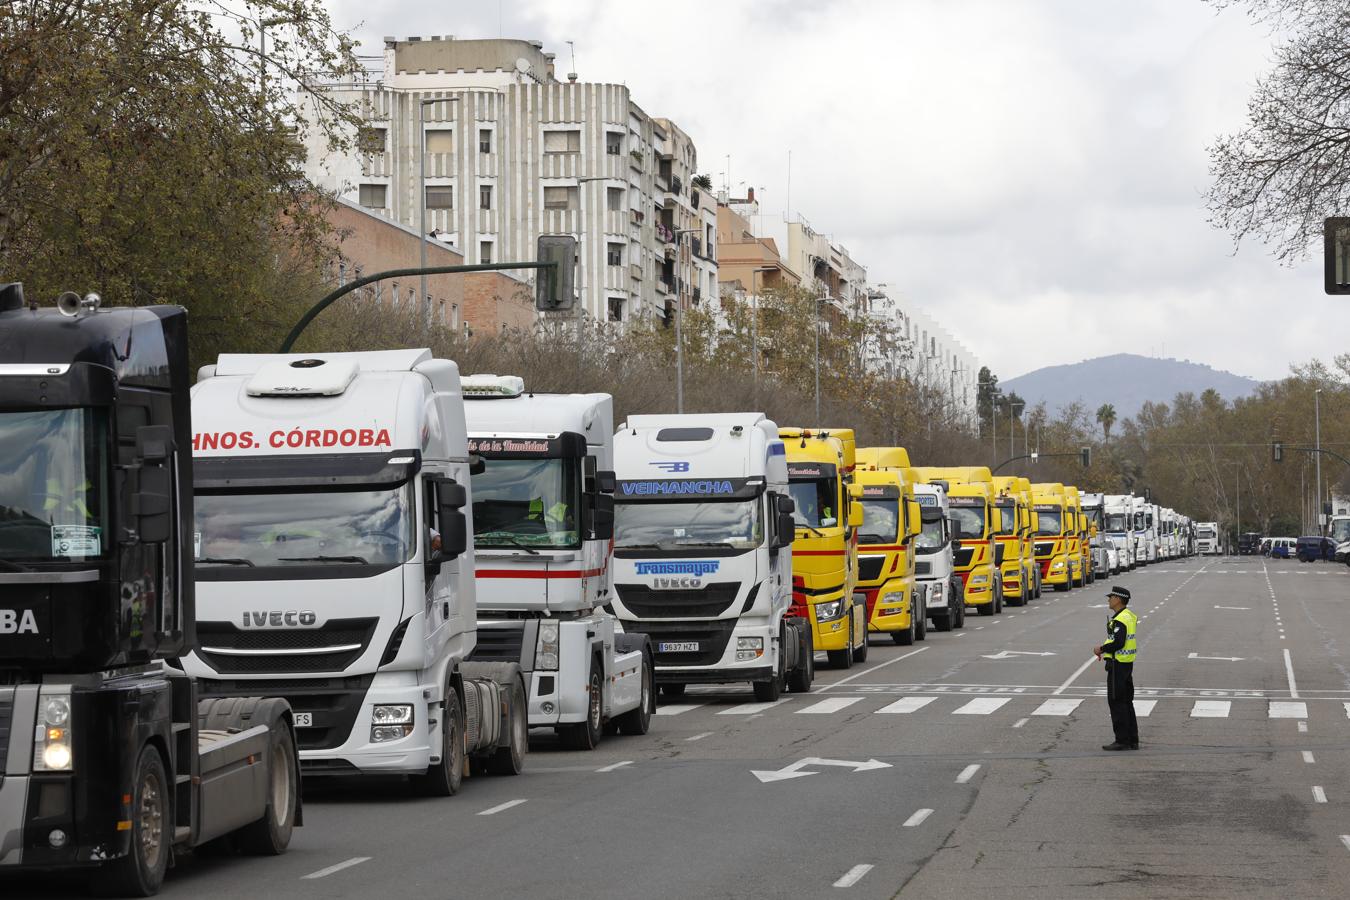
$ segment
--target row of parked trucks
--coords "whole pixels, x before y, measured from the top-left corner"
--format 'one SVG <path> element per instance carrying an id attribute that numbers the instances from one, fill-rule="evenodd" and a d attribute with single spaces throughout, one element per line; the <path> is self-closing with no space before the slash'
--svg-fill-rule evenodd
<path id="1" fill-rule="evenodd" d="M 867 659 L 869 634 L 888 634 L 902 646 L 1011 605 L 1178 551 L 1176 520 L 1135 498 L 1104 497 L 973 467 L 914 467 L 903 447 L 857 448 L 851 429 L 780 426 L 758 413 L 632 416 L 615 426 L 610 395 L 535 395 L 516 376 L 468 376 L 427 350 L 221 356 L 188 386 L 185 313 L 171 307 L 98 311 L 96 298 L 38 311 L 13 286 L 0 290 L 0 755 L 0 867 L 89 868 L 102 891 L 153 894 L 176 853 L 222 839 L 250 852 L 281 853 L 301 818 L 300 776 L 402 774 L 428 795 L 454 795 L 466 774 L 514 775 L 522 771 L 532 730 L 588 750 L 609 734 L 646 734 L 660 693 L 679 697 L 690 684 L 750 683 L 761 701 L 812 688 L 817 650 L 837 668 Z M 1127 503 L 1126 545 L 1115 551 L 1112 509 Z"/>

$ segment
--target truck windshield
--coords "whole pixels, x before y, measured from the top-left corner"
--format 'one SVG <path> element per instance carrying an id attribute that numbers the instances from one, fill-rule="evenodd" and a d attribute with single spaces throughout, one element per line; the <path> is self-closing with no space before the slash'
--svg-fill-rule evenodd
<path id="1" fill-rule="evenodd" d="M 1001 505 L 997 507 L 998 513 L 998 524 L 996 533 L 1002 535 L 1017 535 L 1017 527 L 1016 520 L 1017 518 L 1015 505 Z"/>
<path id="2" fill-rule="evenodd" d="M 63 409 L 19 412 L 0 412 L 0 558 L 43 562 L 79 560 L 102 556 L 106 549 L 107 485 L 107 412 L 89 409 Z"/>
<path id="3" fill-rule="evenodd" d="M 1350 541 L 1350 519 L 1342 519 L 1333 519 L 1330 528 L 1329 536 L 1338 543 Z"/>
<path id="4" fill-rule="evenodd" d="M 743 501 L 653 503 L 648 501 L 616 504 L 615 533 L 615 548 L 631 550 L 644 549 L 670 550 L 702 548 L 749 550 L 759 546 L 764 541 L 759 499 Z"/>
<path id="5" fill-rule="evenodd" d="M 489 459 L 483 472 L 472 476 L 474 539 L 476 547 L 497 547 L 520 546 L 564 548 L 579 546 L 577 511 L 579 460 L 545 459 Z"/>
<path id="6" fill-rule="evenodd" d="M 1062 532 L 1062 511 L 1050 509 L 1048 510 L 1038 510 L 1038 523 L 1037 536 L 1059 536 Z"/>
<path id="7" fill-rule="evenodd" d="M 1129 529 L 1129 516 L 1126 514 L 1115 513 L 1106 515 L 1106 530 L 1110 532 L 1123 532 Z"/>
<path id="8" fill-rule="evenodd" d="M 416 549 L 411 485 L 377 490 L 340 490 L 297 493 L 232 493 L 200 492 L 195 495 L 196 566 L 247 568 L 328 565 L 393 565 L 408 561 Z"/>
<path id="9" fill-rule="evenodd" d="M 931 520 L 923 519 L 921 532 L 916 539 L 916 547 L 919 552 L 931 552 L 941 549 L 944 545 L 943 523 L 940 518 Z"/>
<path id="10" fill-rule="evenodd" d="M 1207 527 L 1203 527 L 1196 530 L 1196 536 L 1201 539 L 1212 539 L 1215 535 L 1215 531 L 1212 529 Z"/>
<path id="11" fill-rule="evenodd" d="M 817 528 L 838 526 L 837 493 L 837 479 L 831 478 L 793 480 L 789 481 L 789 493 L 795 503 L 794 519 L 798 524 L 802 523 Z"/>
<path id="12" fill-rule="evenodd" d="M 864 508 L 864 524 L 858 528 L 859 542 L 865 544 L 889 544 L 895 542 L 898 536 L 899 512 L 899 499 L 866 499 L 862 501 Z"/>
<path id="13" fill-rule="evenodd" d="M 985 504 L 979 501 L 978 505 L 953 505 L 950 510 L 953 537 L 959 538 L 981 538 L 985 536 Z"/>

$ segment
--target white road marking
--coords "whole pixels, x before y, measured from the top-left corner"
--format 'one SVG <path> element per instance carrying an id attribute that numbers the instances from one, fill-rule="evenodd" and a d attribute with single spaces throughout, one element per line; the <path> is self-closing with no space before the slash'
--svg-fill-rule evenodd
<path id="1" fill-rule="evenodd" d="M 863 697 L 835 697 L 822 700 L 803 709 L 796 710 L 796 714 L 828 714 L 837 712 L 861 701 Z"/>
<path id="2" fill-rule="evenodd" d="M 324 868 L 303 876 L 302 879 L 319 879 L 335 873 L 360 864 L 370 860 L 372 857 L 354 857 L 337 864 Z"/>
<path id="3" fill-rule="evenodd" d="M 1298 731 L 1301 733 L 1306 733 L 1308 730 L 1308 726 L 1306 721 L 1300 721 L 1297 723 Z"/>
<path id="4" fill-rule="evenodd" d="M 1231 708 L 1231 701 L 1219 701 L 1197 700 L 1193 706 L 1190 716 L 1200 718 L 1227 718 Z"/>
<path id="5" fill-rule="evenodd" d="M 1350 850 L 1350 834 L 1345 835 L 1341 835 L 1340 840 L 1347 850 Z"/>
<path id="6" fill-rule="evenodd" d="M 518 799 L 509 801 L 479 812 L 477 815 L 482 816 L 486 816 L 493 815 L 526 803 L 527 799 Z"/>
<path id="7" fill-rule="evenodd" d="M 619 769 L 633 764 L 632 760 L 618 762 L 595 770 L 598 773 L 606 773 L 615 771 Z"/>
<path id="8" fill-rule="evenodd" d="M 1149 717 L 1157 703 L 1157 700 L 1134 700 L 1133 705 L 1136 713 L 1136 717 L 1141 718 Z"/>
<path id="9" fill-rule="evenodd" d="M 698 708 L 706 704 L 671 704 L 659 706 L 656 711 L 656 715 L 661 716 L 671 716 L 678 715 Z"/>
<path id="10" fill-rule="evenodd" d="M 785 698 L 777 701 L 770 702 L 741 704 L 718 712 L 718 715 L 754 715 L 763 713 L 767 710 L 789 701 Z"/>
<path id="11" fill-rule="evenodd" d="M 1327 796 L 1322 786 L 1313 786 L 1312 791 L 1315 802 L 1321 804 L 1327 803 Z"/>
<path id="12" fill-rule="evenodd" d="M 714 734 L 714 732 L 704 732 L 684 739 L 687 742 L 693 742 L 701 740 Z"/>
<path id="13" fill-rule="evenodd" d="M 903 823 L 903 827 L 915 827 L 921 824 L 932 814 L 934 810 L 929 808 L 924 808 L 918 810 L 913 814 Z"/>
<path id="14" fill-rule="evenodd" d="M 1065 716 L 1071 714 L 1082 703 L 1082 699 L 1051 699 L 1045 701 L 1033 711 L 1032 716 Z"/>
<path id="15" fill-rule="evenodd" d="M 963 631 L 956 636 L 958 637 L 962 637 L 966 636 L 967 633 Z"/>
<path id="16" fill-rule="evenodd" d="M 877 714 L 905 714 L 912 713 L 933 702 L 937 697 L 918 697 L 913 696 L 902 698 L 878 710 Z"/>
<path id="17" fill-rule="evenodd" d="M 1231 610 L 1249 610 L 1249 607 L 1241 607 L 1231 606 L 1215 605 L 1214 608 L 1216 609 Z"/>
<path id="18" fill-rule="evenodd" d="M 973 699 L 952 713 L 954 715 L 989 715 L 1008 703 L 1011 698 L 997 698 L 985 697 Z"/>
<path id="19" fill-rule="evenodd" d="M 961 773 L 957 776 L 955 783 L 960 784 L 968 783 L 981 767 L 981 764 L 971 764 L 964 768 Z"/>
<path id="20" fill-rule="evenodd" d="M 1281 701 L 1270 701 L 1268 708 L 1268 718 L 1284 718 L 1307 719 L 1307 704 L 1303 702 Z"/>
<path id="21" fill-rule="evenodd" d="M 846 873 L 832 884 L 837 888 L 845 888 L 852 887 L 875 867 L 871 864 L 860 864 L 854 866 Z"/>
<path id="22" fill-rule="evenodd" d="M 1314 756 L 1312 752 L 1304 750 L 1302 753 L 1302 758 L 1305 763 L 1310 764 L 1314 764 L 1315 762 Z"/>
<path id="23" fill-rule="evenodd" d="M 1297 700 L 1299 696 L 1292 664 L 1292 659 L 1290 651 L 1286 648 L 1283 652 L 1289 690 L 1291 698 Z"/>
<path id="24" fill-rule="evenodd" d="M 1053 691 L 1053 695 L 1057 695 L 1061 694 L 1088 668 L 1097 660 L 1095 656 L 1090 658 L 1079 667 L 1069 678 Z"/>
<path id="25" fill-rule="evenodd" d="M 929 648 L 926 647 L 916 649 L 897 657 L 891 659 L 872 667 L 861 671 L 855 674 L 823 686 L 822 691 L 848 683 L 890 665 L 913 656 Z"/>
<path id="26" fill-rule="evenodd" d="M 1347 718 L 1350 718 L 1350 701 L 1346 701 L 1348 702 L 1344 702 L 1344 707 L 1346 712 Z"/>
<path id="27" fill-rule="evenodd" d="M 1029 721 L 1029 717 L 1020 719 L 1011 726 L 1014 728 L 1021 728 Z"/>

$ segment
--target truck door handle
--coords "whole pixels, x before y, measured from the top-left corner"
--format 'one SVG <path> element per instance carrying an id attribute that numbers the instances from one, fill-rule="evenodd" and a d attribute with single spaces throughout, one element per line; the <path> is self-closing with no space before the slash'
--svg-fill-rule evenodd
<path id="1" fill-rule="evenodd" d="M 448 601 L 444 601 L 442 604 L 442 611 L 443 617 L 448 619 L 450 615 L 450 605 Z"/>

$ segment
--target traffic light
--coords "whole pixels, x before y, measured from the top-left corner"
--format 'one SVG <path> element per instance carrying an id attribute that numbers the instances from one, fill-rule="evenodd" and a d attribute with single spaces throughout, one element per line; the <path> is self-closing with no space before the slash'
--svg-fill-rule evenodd
<path id="1" fill-rule="evenodd" d="M 542 263 L 554 263 L 553 268 L 538 269 L 536 280 L 536 308 L 541 311 L 563 311 L 572 309 L 575 302 L 575 274 L 577 239 L 570 235 L 539 235 L 537 242 L 537 260 Z"/>
<path id="2" fill-rule="evenodd" d="M 1350 218 L 1342 217 L 1332 217 L 1324 219 L 1324 292 L 1331 295 L 1350 294 Z"/>
<path id="3" fill-rule="evenodd" d="M 1086 468 L 1091 466 L 1091 447 L 1082 447 L 1080 451 L 1080 457 L 1081 465 Z"/>
<path id="4" fill-rule="evenodd" d="M 1274 441 L 1272 444 L 1272 461 L 1275 463 L 1281 463 L 1283 458 L 1283 443 L 1280 441 Z"/>

